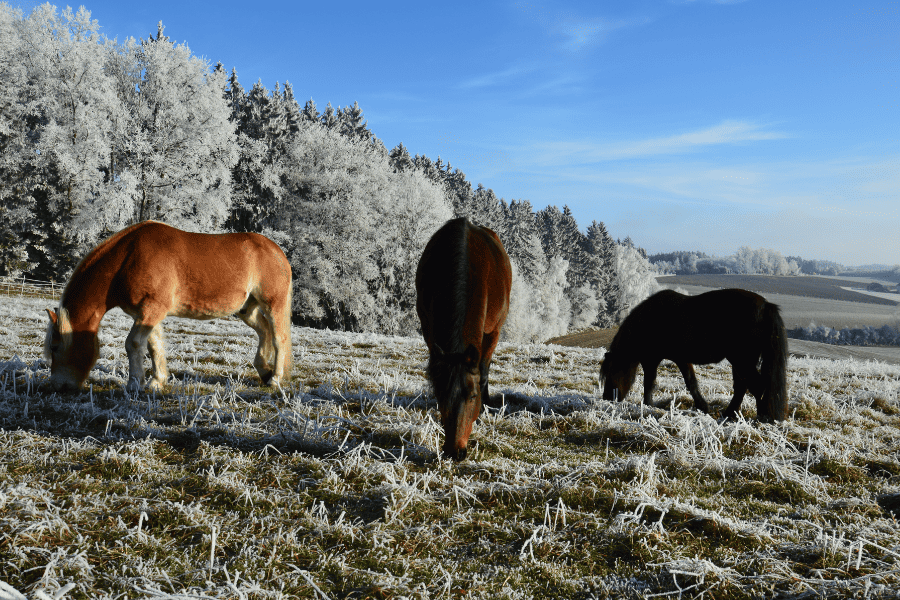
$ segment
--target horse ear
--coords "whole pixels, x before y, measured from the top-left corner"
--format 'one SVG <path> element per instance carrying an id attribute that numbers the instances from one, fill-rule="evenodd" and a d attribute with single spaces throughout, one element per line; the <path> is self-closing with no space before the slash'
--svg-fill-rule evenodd
<path id="1" fill-rule="evenodd" d="M 57 326 L 58 322 L 58 316 L 56 312 L 52 311 L 49 309 L 45 309 L 48 315 L 53 326 Z"/>
<path id="2" fill-rule="evenodd" d="M 473 344 L 469 344 L 465 351 L 463 356 L 464 364 L 471 370 L 477 369 L 479 365 L 480 358 L 479 353 L 477 349 Z"/>

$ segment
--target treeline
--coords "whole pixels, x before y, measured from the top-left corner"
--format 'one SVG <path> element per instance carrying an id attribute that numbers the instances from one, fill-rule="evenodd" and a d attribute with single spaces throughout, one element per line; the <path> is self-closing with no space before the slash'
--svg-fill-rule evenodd
<path id="1" fill-rule="evenodd" d="M 506 332 L 509 340 L 541 340 L 579 328 L 612 325 L 625 311 L 656 289 L 655 270 L 639 248 L 612 240 L 602 222 L 594 222 L 582 233 L 569 209 L 551 206 L 536 212 L 527 200 L 505 201 L 480 184 L 474 187 L 461 171 L 444 162 L 410 154 L 402 144 L 390 150 L 371 132 L 358 105 L 320 110 L 312 100 L 300 106 L 289 83 L 270 91 L 258 82 L 248 90 L 219 63 L 214 68 L 165 36 L 161 24 L 155 37 L 118 43 L 101 37 L 87 10 L 59 12 L 46 3 L 27 16 L 0 2 L 0 215 L 0 274 L 64 281 L 83 255 L 111 232 L 149 218 L 197 231 L 258 231 L 270 236 L 286 250 L 295 278 L 294 311 L 297 321 L 315 326 L 410 335 L 418 328 L 414 307 L 414 271 L 426 239 L 447 219 L 463 215 L 498 232 L 514 264 L 513 299 Z"/>
<path id="2" fill-rule="evenodd" d="M 787 275 L 815 274 L 822 275 L 837 275 L 844 270 L 843 266 L 835 262 L 820 260 L 809 260 L 793 256 L 784 257 L 778 251 L 761 248 L 756 250 L 744 245 L 733 255 L 725 257 L 717 257 L 694 251 L 680 251 L 650 255 L 648 260 L 664 274 L 750 274 Z"/>
<path id="3" fill-rule="evenodd" d="M 823 326 L 797 327 L 787 331 L 788 337 L 796 339 L 839 345 L 868 346 L 900 346 L 900 329 L 896 326 L 885 325 L 878 328 L 867 326 L 860 328 L 853 328 L 845 327 L 840 330 Z"/>

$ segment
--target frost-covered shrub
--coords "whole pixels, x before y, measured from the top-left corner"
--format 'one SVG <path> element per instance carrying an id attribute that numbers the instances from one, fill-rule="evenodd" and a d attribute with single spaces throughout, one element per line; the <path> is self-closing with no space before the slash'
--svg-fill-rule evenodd
<path id="1" fill-rule="evenodd" d="M 655 267 L 634 246 L 616 244 L 616 272 L 618 280 L 618 304 L 621 309 L 620 319 L 627 315 L 629 311 L 655 292 L 662 289 L 655 279 L 658 273 Z"/>
<path id="2" fill-rule="evenodd" d="M 513 342 L 542 342 L 554 337 L 562 335 L 568 331 L 572 313 L 571 305 L 565 294 L 567 261 L 558 257 L 551 260 L 547 271 L 534 281 L 530 282 L 526 280 L 516 262 L 512 260 L 513 276 L 509 314 L 502 333 L 502 340 Z"/>

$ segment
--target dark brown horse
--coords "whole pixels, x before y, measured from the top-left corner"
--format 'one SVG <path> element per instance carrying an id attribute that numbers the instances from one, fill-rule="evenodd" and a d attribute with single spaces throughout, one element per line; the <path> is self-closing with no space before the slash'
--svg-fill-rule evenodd
<path id="1" fill-rule="evenodd" d="M 488 397 L 488 379 L 491 360 L 508 312 L 512 276 L 509 258 L 496 233 L 489 229 L 472 224 L 464 218 L 450 220 L 434 234 L 426 246 L 418 265 L 416 276 L 417 310 L 424 338 L 430 353 L 428 371 L 437 399 L 445 436 L 443 455 L 459 461 L 466 457 L 468 440 L 474 423 Z"/>
<path id="2" fill-rule="evenodd" d="M 735 417 L 748 390 L 757 398 L 757 417 L 764 422 L 783 420 L 787 417 L 787 388 L 786 383 L 787 339 L 779 308 L 755 293 L 739 289 L 713 290 L 696 296 L 688 296 L 669 290 L 658 292 L 634 308 L 621 325 L 601 366 L 601 379 L 604 384 L 603 398 L 623 400 L 633 384 L 639 363 L 644 369 L 644 402 L 650 405 L 658 366 L 666 358 L 679 367 L 697 409 L 709 413 L 709 407 L 699 390 L 693 364 L 711 364 L 728 358 L 733 370 L 734 396 L 722 416 L 727 419 Z"/>
<path id="3" fill-rule="evenodd" d="M 57 390 L 77 390 L 83 385 L 99 354 L 98 329 L 103 316 L 117 306 L 135 320 L 126 340 L 126 350 L 129 360 L 129 387 L 140 388 L 144 379 L 144 359 L 149 345 L 152 368 L 151 388 L 159 388 L 168 378 L 161 322 L 168 315 L 197 319 L 210 319 L 235 314 L 258 333 L 259 344 L 254 364 L 263 382 L 275 385 L 290 375 L 291 357 L 290 311 L 292 279 L 290 265 L 279 246 L 264 236 L 253 233 L 206 234 L 186 232 L 159 222 L 145 221 L 118 232 L 97 246 L 81 260 L 67 283 L 58 308 L 50 312 L 44 351 L 51 370 L 50 386 Z"/>

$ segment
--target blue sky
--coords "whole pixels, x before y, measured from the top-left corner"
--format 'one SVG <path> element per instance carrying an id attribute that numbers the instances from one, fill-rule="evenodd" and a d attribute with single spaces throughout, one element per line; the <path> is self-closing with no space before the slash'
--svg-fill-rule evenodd
<path id="1" fill-rule="evenodd" d="M 148 37 L 161 19 L 170 38 L 187 44 L 193 53 L 236 70 L 246 89 L 259 79 L 271 90 L 277 81 L 290 81 L 300 103 L 312 97 L 320 108 L 359 103 L 373 132 L 390 148 L 401 142 L 412 152 L 442 158 L 505 199 L 528 199 L 536 207 L 569 205 L 583 229 L 593 220 L 604 221 L 613 237 L 630 237 L 649 251 L 698 250 L 726 256 L 744 245 L 852 265 L 900 262 L 900 3 L 894 1 L 793 0 L 789 2 L 702 0 L 405 2 L 314 2 L 151 1 L 139 3 L 101 0 L 85 3 L 108 37 Z"/>

